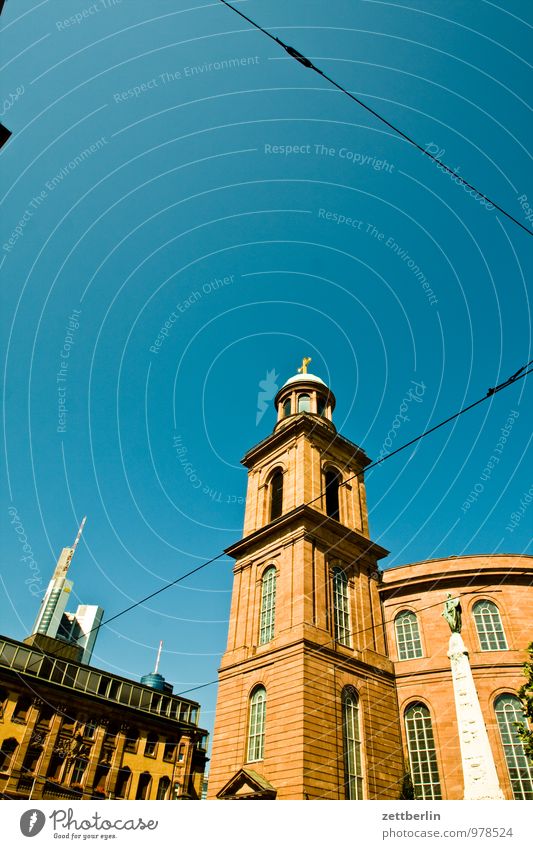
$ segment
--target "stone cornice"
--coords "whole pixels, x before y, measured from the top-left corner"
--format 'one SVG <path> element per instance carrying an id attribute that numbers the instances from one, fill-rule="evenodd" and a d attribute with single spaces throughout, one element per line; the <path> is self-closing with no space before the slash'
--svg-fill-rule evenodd
<path id="1" fill-rule="evenodd" d="M 307 505 L 302 505 L 257 530 L 225 549 L 225 553 L 237 559 L 249 553 L 252 548 L 262 546 L 271 535 L 290 530 L 296 526 L 303 525 L 306 533 L 317 539 L 323 538 L 325 542 L 329 544 L 331 534 L 339 538 L 339 546 L 354 547 L 361 549 L 356 556 L 360 557 L 367 555 L 380 559 L 388 556 L 389 552 L 360 533 L 347 527 Z"/>
<path id="2" fill-rule="evenodd" d="M 248 451 L 240 462 L 249 469 L 260 461 L 262 457 L 288 441 L 293 437 L 303 433 L 313 437 L 316 442 L 323 440 L 326 448 L 334 445 L 358 461 L 362 468 L 370 464 L 370 460 L 361 448 L 336 432 L 332 423 L 315 414 L 298 414 L 291 417 L 292 421 L 288 420 L 285 426 L 267 437 Z"/>

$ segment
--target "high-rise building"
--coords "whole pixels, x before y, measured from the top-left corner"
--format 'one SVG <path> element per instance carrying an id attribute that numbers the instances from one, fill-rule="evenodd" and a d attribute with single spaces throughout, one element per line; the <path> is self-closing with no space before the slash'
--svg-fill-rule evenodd
<path id="1" fill-rule="evenodd" d="M 73 582 L 67 578 L 69 568 L 84 527 L 86 517 L 83 518 L 73 547 L 63 548 L 44 596 L 31 635 L 39 635 L 65 641 L 82 649 L 79 659 L 86 664 L 90 662 L 95 641 L 104 612 L 103 608 L 95 605 L 79 605 L 75 613 L 66 612 L 66 607 L 69 601 L 73 586 Z"/>

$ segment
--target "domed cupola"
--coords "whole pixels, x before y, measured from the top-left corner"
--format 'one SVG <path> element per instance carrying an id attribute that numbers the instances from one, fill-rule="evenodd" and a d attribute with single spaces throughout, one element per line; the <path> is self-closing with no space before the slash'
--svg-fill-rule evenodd
<path id="1" fill-rule="evenodd" d="M 307 371 L 311 358 L 305 356 L 297 374 L 288 379 L 278 392 L 274 401 L 278 414 L 275 431 L 282 427 L 296 415 L 305 415 L 319 418 L 333 428 L 332 415 L 335 406 L 335 397 L 321 378 Z"/>

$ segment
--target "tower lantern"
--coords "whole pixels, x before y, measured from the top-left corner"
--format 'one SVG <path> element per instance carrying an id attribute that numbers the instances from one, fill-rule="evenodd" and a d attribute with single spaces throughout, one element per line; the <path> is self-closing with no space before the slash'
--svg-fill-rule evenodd
<path id="1" fill-rule="evenodd" d="M 307 372 L 307 366 L 311 359 L 306 357 L 297 374 L 291 377 L 279 390 L 274 401 L 277 411 L 277 426 L 282 427 L 291 416 L 305 414 L 319 417 L 324 421 L 330 423 L 333 429 L 332 414 L 335 407 L 335 396 L 320 377 Z"/>

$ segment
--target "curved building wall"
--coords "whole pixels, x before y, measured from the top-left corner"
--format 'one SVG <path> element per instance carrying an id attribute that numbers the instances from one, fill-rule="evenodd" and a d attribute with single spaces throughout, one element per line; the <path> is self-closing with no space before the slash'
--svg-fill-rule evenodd
<path id="1" fill-rule="evenodd" d="M 525 680 L 522 667 L 527 658 L 526 647 L 533 639 L 533 557 L 514 555 L 481 555 L 426 561 L 387 570 L 383 573 L 380 594 L 383 605 L 388 653 L 394 663 L 399 709 L 406 763 L 409 763 L 405 711 L 416 702 L 428 707 L 431 720 L 440 793 L 444 799 L 463 799 L 463 777 L 450 662 L 447 656 L 450 628 L 442 616 L 443 604 L 448 592 L 461 597 L 462 613 L 462 636 L 465 643 L 501 786 L 506 798 L 514 797 L 494 708 L 495 698 L 504 693 L 515 694 Z M 480 630 L 493 634 L 490 648 L 482 648 L 473 610 L 475 604 L 483 599 L 493 603 L 483 613 L 487 628 Z M 401 611 L 409 611 L 416 616 L 419 634 L 417 642 L 412 615 L 399 624 L 399 637 L 394 623 Z M 507 648 L 502 648 L 503 638 L 497 627 L 492 627 L 497 620 L 493 605 L 498 609 Z M 435 776 L 428 792 L 439 792 Z M 400 658 L 400 653 L 421 656 Z M 420 723 L 424 711 L 418 711 Z"/>

